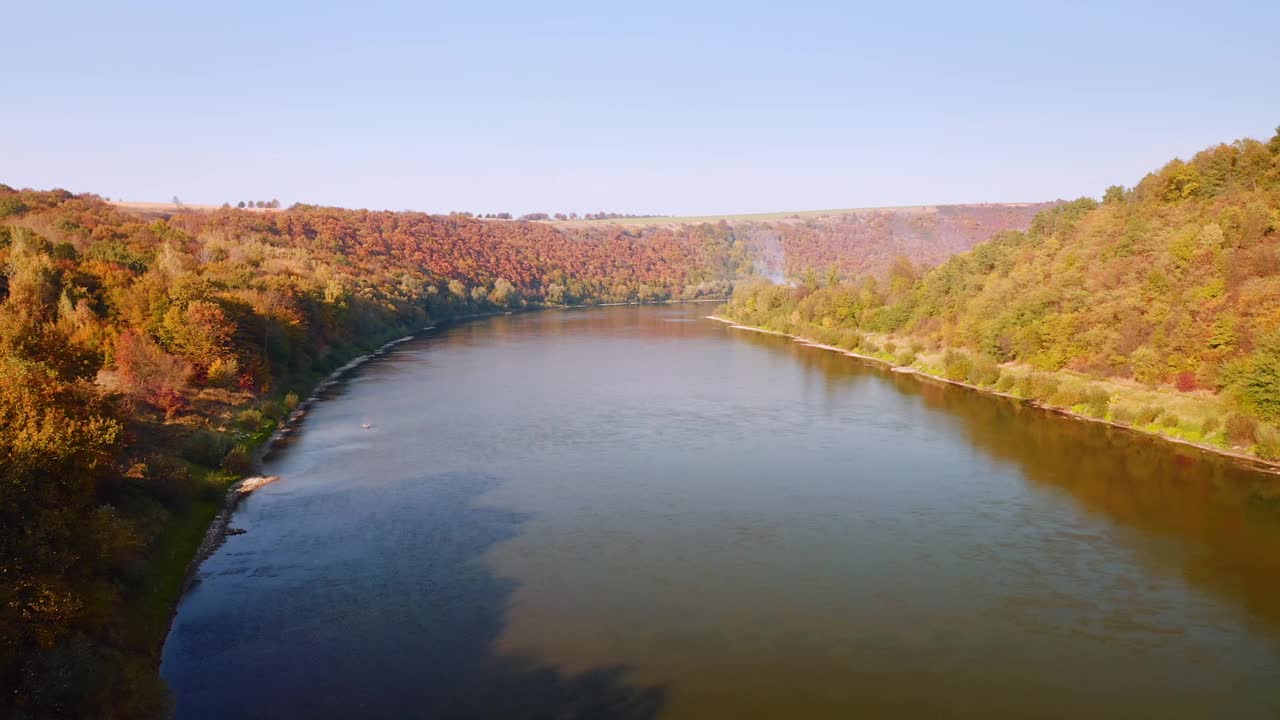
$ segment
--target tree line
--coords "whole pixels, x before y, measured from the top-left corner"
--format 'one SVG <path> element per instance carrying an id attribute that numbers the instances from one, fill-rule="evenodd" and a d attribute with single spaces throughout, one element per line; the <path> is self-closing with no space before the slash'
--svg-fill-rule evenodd
<path id="1" fill-rule="evenodd" d="M 1247 139 L 1206 149 L 1188 161 L 1174 160 L 1131 187 L 1109 186 L 1100 202 L 1086 197 L 1037 214 L 1026 231 L 1005 231 L 927 271 L 903 257 L 895 259 L 886 276 L 828 277 L 825 284 L 811 271 L 795 286 L 754 283 L 740 284 L 726 312 L 740 322 L 810 337 L 957 380 L 1175 437 L 1280 460 L 1280 130 L 1267 142 Z"/>

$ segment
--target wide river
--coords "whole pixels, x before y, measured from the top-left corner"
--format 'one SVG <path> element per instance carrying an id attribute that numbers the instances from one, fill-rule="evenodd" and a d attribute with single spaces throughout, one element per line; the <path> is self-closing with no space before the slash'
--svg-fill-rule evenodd
<path id="1" fill-rule="evenodd" d="M 201 567 L 199 584 L 183 599 L 164 651 L 162 673 L 174 689 L 179 718 L 934 718 L 1275 718 L 1280 715 L 1280 496 L 1273 476 L 1188 449 L 872 366 L 852 358 L 703 319 L 711 305 L 543 311 L 474 322 L 422 337 L 365 366 L 313 408 L 297 435 L 269 458 L 265 471 L 282 477 L 244 502 L 231 524 L 243 529 Z"/>

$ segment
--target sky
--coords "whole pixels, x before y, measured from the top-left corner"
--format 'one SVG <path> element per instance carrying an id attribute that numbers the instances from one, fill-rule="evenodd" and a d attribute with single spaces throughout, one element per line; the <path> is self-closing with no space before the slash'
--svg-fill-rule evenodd
<path id="1" fill-rule="evenodd" d="M 263 199 L 392 210 L 499 212 L 617 212 L 680 215 L 973 202 L 1010 202 L 1098 196 L 1108 184 L 1132 185 L 1170 159 L 1242 137 L 1269 138 L 1280 123 L 1280 2 L 1157 3 L 697 2 L 267 2 L 72 2 L 18 2 L 5 9 L 4 69 L 0 79 L 0 182 L 19 187 L 60 188 L 124 199 L 200 203 Z"/>

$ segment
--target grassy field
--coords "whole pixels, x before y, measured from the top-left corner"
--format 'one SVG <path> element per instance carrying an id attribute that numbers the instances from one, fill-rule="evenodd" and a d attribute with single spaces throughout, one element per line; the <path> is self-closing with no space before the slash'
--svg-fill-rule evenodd
<path id="1" fill-rule="evenodd" d="M 906 214 L 924 214 L 933 212 L 942 207 L 1025 207 L 1037 203 L 971 203 L 967 204 L 874 207 L 735 214 L 695 216 L 653 216 L 592 220 L 546 221 L 561 226 L 621 225 L 670 225 L 712 223 L 723 221 L 734 222 L 779 222 L 808 220 L 826 217 L 892 212 Z"/>
<path id="2" fill-rule="evenodd" d="M 181 211 L 210 211 L 220 209 L 222 205 L 202 204 L 190 204 L 186 203 L 176 204 L 172 202 L 149 202 L 112 200 L 111 204 L 121 208 L 149 214 L 170 214 Z M 283 208 L 246 208 L 239 209 L 255 212 L 266 213 L 281 212 Z"/>

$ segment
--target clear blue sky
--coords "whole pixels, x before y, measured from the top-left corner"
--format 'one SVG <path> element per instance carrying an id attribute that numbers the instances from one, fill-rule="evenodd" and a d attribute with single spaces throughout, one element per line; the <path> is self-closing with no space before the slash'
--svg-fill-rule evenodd
<path id="1" fill-rule="evenodd" d="M 1269 136 L 1280 122 L 1280 2 L 1043 3 L 641 2 L 265 3 L 169 2 L 20 2 L 6 8 L 0 123 L 0 183 L 96 192 L 115 198 L 218 203 L 246 198 L 394 209 L 498 211 L 609 211 L 696 214 L 955 202 L 1038 200 L 1099 194 L 1108 183 L 1134 184 L 1146 171 L 1218 141 Z"/>

